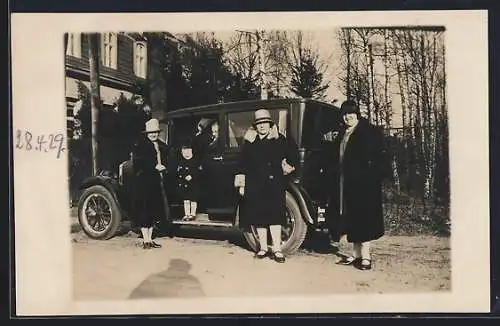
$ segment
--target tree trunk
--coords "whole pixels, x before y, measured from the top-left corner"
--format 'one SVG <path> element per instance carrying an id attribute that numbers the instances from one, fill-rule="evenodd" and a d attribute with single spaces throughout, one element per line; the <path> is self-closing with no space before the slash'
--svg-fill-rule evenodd
<path id="1" fill-rule="evenodd" d="M 260 96 L 262 100 L 266 100 L 267 98 L 267 91 L 265 85 L 265 61 L 261 33 L 260 31 L 256 31 L 257 46 L 257 50 L 259 61 L 259 76 L 260 92 Z"/>
<path id="2" fill-rule="evenodd" d="M 426 197 L 428 189 L 427 187 L 426 180 L 427 173 L 426 144 L 425 136 L 426 130 L 425 126 L 423 122 L 422 97 L 422 88 L 420 84 L 416 84 L 417 93 L 416 100 L 416 125 L 418 128 L 418 169 L 420 177 L 423 178 L 424 184 L 424 197 Z"/>
<path id="3" fill-rule="evenodd" d="M 394 61 L 396 65 L 396 69 L 398 78 L 398 83 L 401 100 L 402 120 L 403 141 L 406 149 L 404 159 L 404 168 L 405 166 L 404 175 L 410 175 L 412 174 L 408 152 L 412 148 L 408 148 L 408 137 L 412 134 L 407 132 L 409 127 L 411 131 L 411 124 L 408 127 L 407 115 L 407 97 L 405 93 L 405 88 L 404 84 L 405 78 L 403 75 L 400 59 L 398 51 L 396 38 L 395 31 L 392 35 Z M 409 178 L 406 178 L 405 187 L 410 188 L 409 182 Z"/>
<path id="4" fill-rule="evenodd" d="M 346 46 L 347 66 L 346 91 L 346 95 L 347 99 L 351 99 L 351 33 L 350 29 L 346 29 L 345 31 L 346 31 L 344 35 L 346 35 Z"/>
<path id="5" fill-rule="evenodd" d="M 365 60 L 366 64 L 367 64 L 366 69 L 366 74 L 368 83 L 368 95 L 367 99 L 368 113 L 368 119 L 371 123 L 372 122 L 373 106 L 372 100 L 373 96 L 373 91 L 371 87 L 371 76 L 370 61 L 371 63 L 369 51 L 369 45 L 368 43 L 365 39 L 363 44 Z"/>
<path id="6" fill-rule="evenodd" d="M 397 156 L 394 152 L 392 155 L 392 172 L 394 184 L 396 188 L 398 195 L 400 192 L 400 179 L 398 169 Z"/>
<path id="7" fill-rule="evenodd" d="M 412 103 L 413 98 L 411 92 L 409 74 L 409 67 L 407 61 L 407 56 L 402 48 L 403 62 L 403 67 L 405 90 L 403 93 L 404 94 L 406 90 L 406 99 L 407 107 L 406 107 L 408 114 L 408 125 L 410 134 L 409 134 L 411 141 L 411 148 L 412 154 L 417 154 L 413 152 L 415 148 L 416 133 L 415 116 L 414 118 L 415 112 L 411 109 L 415 108 L 415 103 Z"/>
<path id="8" fill-rule="evenodd" d="M 404 83 L 402 73 L 401 64 L 399 59 L 399 55 L 397 51 L 397 47 L 396 42 L 393 37 L 393 53 L 395 61 L 397 74 L 398 76 L 398 83 L 400 94 L 401 99 L 402 121 L 403 131 L 403 135 L 406 136 L 407 121 L 406 119 L 407 115 L 406 96 L 405 97 Z"/>
<path id="9" fill-rule="evenodd" d="M 374 78 L 374 63 L 372 49 L 372 45 L 368 44 L 369 66 L 369 89 L 370 97 L 371 109 L 375 114 L 375 123 L 376 125 L 380 125 L 380 119 L 379 108 L 375 106 L 375 99 Z"/>
<path id="10" fill-rule="evenodd" d="M 92 159 L 92 171 L 93 175 L 97 175 L 99 171 L 99 157 L 98 153 L 99 147 L 99 134 L 98 127 L 100 107 L 101 103 L 100 98 L 99 73 L 99 34 L 94 33 L 89 35 L 89 58 L 90 80 L 91 123 Z"/>
<path id="11" fill-rule="evenodd" d="M 392 109 L 391 104 L 389 98 L 389 85 L 390 79 L 388 70 L 389 70 L 388 44 L 388 32 L 387 28 L 384 32 L 384 84 L 385 118 L 385 122 L 388 127 L 391 127 L 392 123 L 391 124 Z"/>
<path id="12" fill-rule="evenodd" d="M 391 121 L 391 117 L 392 113 L 391 106 L 389 99 L 389 72 L 388 41 L 388 30 L 386 29 L 383 31 L 384 35 L 384 52 L 383 56 L 384 72 L 384 94 L 385 116 L 384 118 L 386 126 L 390 128 L 392 127 Z M 398 161 L 397 150 L 398 143 L 396 135 L 395 138 L 395 142 L 393 148 L 391 149 L 392 155 L 392 173 L 394 184 L 398 193 L 400 193 L 400 182 Z"/>

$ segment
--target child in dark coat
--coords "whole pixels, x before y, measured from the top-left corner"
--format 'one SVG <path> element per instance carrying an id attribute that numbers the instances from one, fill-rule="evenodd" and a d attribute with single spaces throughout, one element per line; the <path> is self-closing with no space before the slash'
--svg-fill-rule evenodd
<path id="1" fill-rule="evenodd" d="M 197 206 L 200 195 L 200 175 L 203 168 L 196 157 L 194 157 L 192 147 L 188 140 L 181 148 L 181 155 L 177 169 L 177 184 L 180 196 L 184 204 L 184 215 L 183 220 L 194 220 L 196 216 Z"/>

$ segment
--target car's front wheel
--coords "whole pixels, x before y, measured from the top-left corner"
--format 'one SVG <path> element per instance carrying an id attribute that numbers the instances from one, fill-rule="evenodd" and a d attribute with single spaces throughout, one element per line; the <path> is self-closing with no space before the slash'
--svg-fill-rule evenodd
<path id="1" fill-rule="evenodd" d="M 80 225 L 87 236 L 93 239 L 106 240 L 114 236 L 121 224 L 122 216 L 120 209 L 112 193 L 102 185 L 94 185 L 84 190 L 80 197 L 78 207 L 78 217 Z"/>
<path id="2" fill-rule="evenodd" d="M 282 251 L 286 254 L 291 254 L 300 248 L 307 234 L 307 225 L 301 215 L 300 209 L 296 201 L 290 193 L 286 191 L 286 224 L 282 226 Z M 255 227 L 251 227 L 247 230 L 243 230 L 243 234 L 248 244 L 252 250 L 257 251 L 259 248 L 258 236 Z"/>

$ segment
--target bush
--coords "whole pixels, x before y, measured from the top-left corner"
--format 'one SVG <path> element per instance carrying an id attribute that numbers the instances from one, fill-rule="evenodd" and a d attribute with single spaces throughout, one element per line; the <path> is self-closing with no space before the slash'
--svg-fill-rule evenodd
<path id="1" fill-rule="evenodd" d="M 146 120 L 151 118 L 151 112 L 135 104 L 135 97 L 128 99 L 122 93 L 113 108 L 101 106 L 100 110 L 98 130 L 99 136 L 99 163 L 100 171 L 109 171 L 117 174 L 118 165 L 129 158 L 133 144 L 140 135 Z M 68 126 L 69 167 L 70 191 L 73 198 L 76 194 L 78 185 L 86 178 L 92 175 L 91 123 L 91 116 L 90 95 L 87 87 L 80 81 L 78 85 L 79 94 L 78 111 L 74 116 L 74 123 Z"/>
<path id="2" fill-rule="evenodd" d="M 440 236 L 450 236 L 449 201 L 444 200 L 441 202 L 437 201 L 425 200 L 413 194 L 409 194 L 403 191 L 398 192 L 391 185 L 385 185 L 383 190 L 384 196 L 383 205 L 386 231 L 388 235 L 405 235 L 428 234 Z"/>

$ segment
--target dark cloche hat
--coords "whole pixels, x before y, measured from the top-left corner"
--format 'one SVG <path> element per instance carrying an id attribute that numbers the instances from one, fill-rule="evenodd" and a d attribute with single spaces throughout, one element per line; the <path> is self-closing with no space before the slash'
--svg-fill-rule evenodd
<path id="1" fill-rule="evenodd" d="M 181 149 L 184 148 L 192 148 L 193 144 L 193 140 L 189 137 L 187 137 L 183 139 L 181 143 Z"/>
<path id="2" fill-rule="evenodd" d="M 351 113 L 355 113 L 359 115 L 360 113 L 359 107 L 357 105 L 354 101 L 350 100 L 347 100 L 343 102 L 341 106 L 341 115 L 343 115 Z"/>

